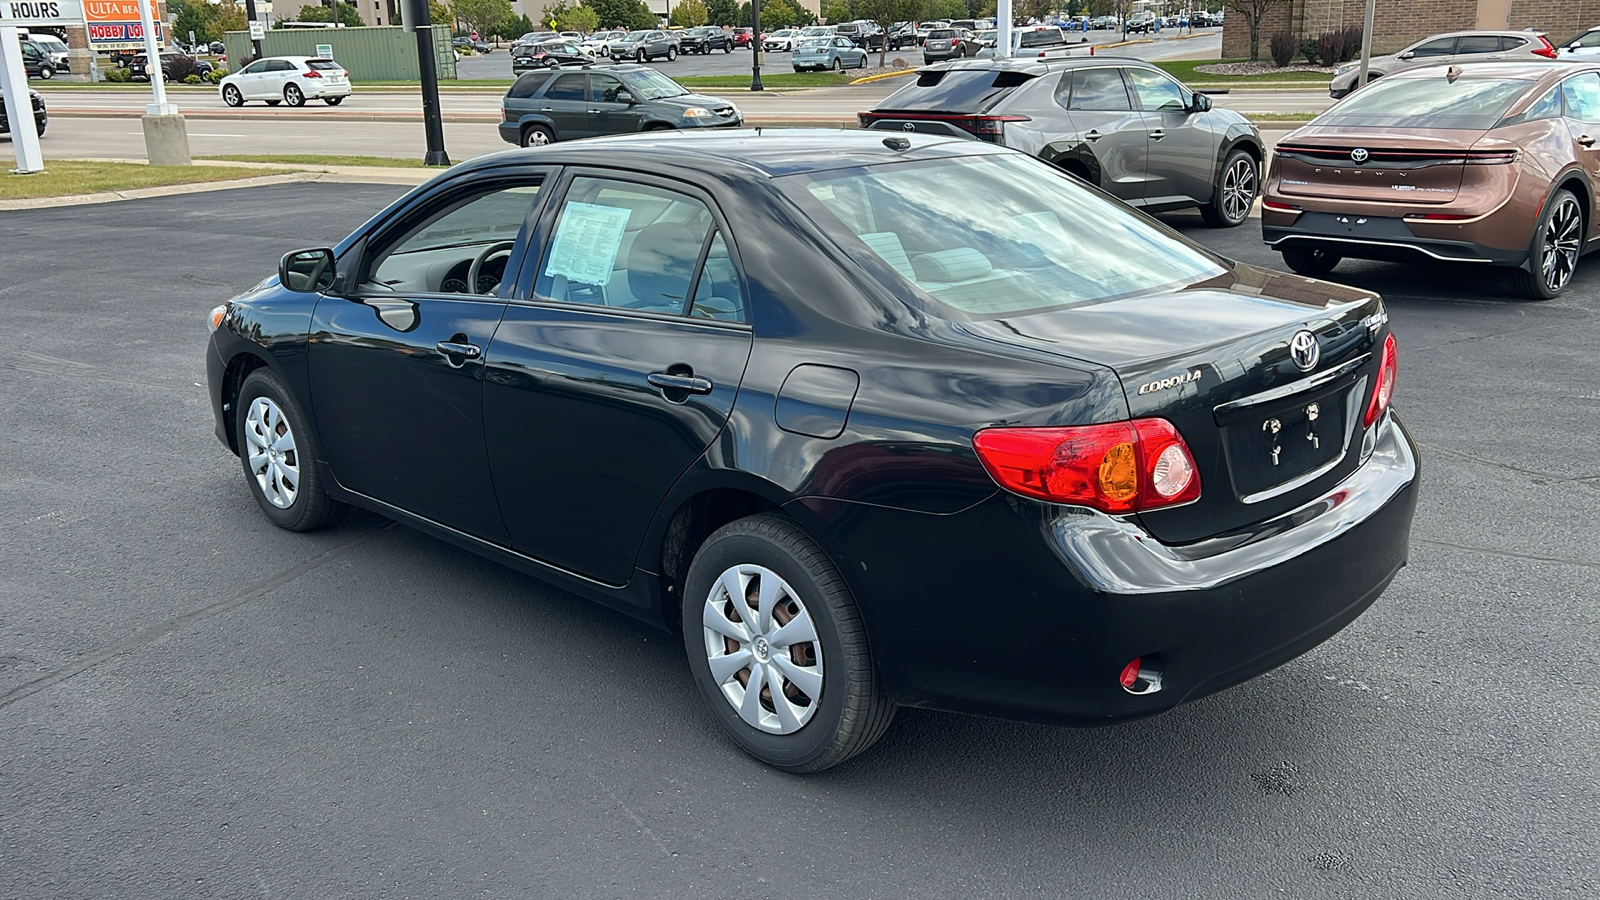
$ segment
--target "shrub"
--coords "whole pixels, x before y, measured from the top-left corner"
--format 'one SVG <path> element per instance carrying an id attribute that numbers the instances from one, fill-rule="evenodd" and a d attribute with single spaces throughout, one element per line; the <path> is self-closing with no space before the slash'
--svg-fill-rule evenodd
<path id="1" fill-rule="evenodd" d="M 217 84 L 230 73 L 225 67 L 218 66 L 213 69 L 206 78 L 213 84 Z"/>
<path id="2" fill-rule="evenodd" d="M 1275 66 L 1281 68 L 1291 64 L 1298 49 L 1298 43 L 1292 34 L 1287 31 L 1279 31 L 1270 37 L 1270 53 Z"/>
<path id="3" fill-rule="evenodd" d="M 198 85 L 202 83 L 202 78 L 197 74 L 190 74 L 183 79 L 183 83 L 190 85 Z"/>
<path id="4" fill-rule="evenodd" d="M 170 62 L 167 69 L 167 77 L 174 82 L 185 82 L 188 77 L 197 73 L 197 66 L 192 58 L 185 56 L 176 56 Z"/>
<path id="5" fill-rule="evenodd" d="M 1343 50 L 1344 43 L 1343 32 L 1325 32 L 1317 37 L 1317 48 L 1318 64 L 1325 67 L 1337 65 Z"/>
<path id="6" fill-rule="evenodd" d="M 1307 62 L 1314 65 L 1318 63 L 1317 42 L 1314 38 L 1307 37 L 1300 40 L 1298 45 L 1299 53 Z"/>
<path id="7" fill-rule="evenodd" d="M 104 79 L 109 82 L 120 83 L 125 83 L 129 82 L 131 77 L 127 69 L 123 68 L 115 68 L 104 71 Z"/>

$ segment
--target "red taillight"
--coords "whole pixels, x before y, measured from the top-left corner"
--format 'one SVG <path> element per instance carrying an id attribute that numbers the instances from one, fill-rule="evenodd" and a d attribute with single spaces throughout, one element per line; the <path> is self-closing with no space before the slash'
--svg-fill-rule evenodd
<path id="1" fill-rule="evenodd" d="M 1397 370 L 1397 344 L 1394 336 L 1391 332 L 1386 338 L 1383 348 L 1374 391 L 1365 414 L 1365 426 L 1370 427 L 1379 419 L 1388 408 L 1392 400 Z"/>
<path id="2" fill-rule="evenodd" d="M 318 78 L 322 77 L 320 72 L 316 70 L 309 70 L 302 73 L 302 76 L 308 78 Z"/>
<path id="3" fill-rule="evenodd" d="M 1021 122 L 1030 120 L 1028 116 L 1006 115 L 997 115 L 993 116 L 972 116 L 973 129 L 977 134 L 987 136 L 997 136 L 1004 134 L 1004 123 L 1009 122 Z"/>
<path id="4" fill-rule="evenodd" d="M 950 43 L 950 46 L 953 48 L 959 46 L 959 39 L 953 38 Z"/>
<path id="5" fill-rule="evenodd" d="M 1540 48 L 1535 48 L 1531 52 L 1535 55 L 1551 59 L 1556 59 L 1558 55 L 1554 46 L 1543 36 L 1538 36 L 1538 39 L 1543 46 Z"/>
<path id="6" fill-rule="evenodd" d="M 1200 497 L 1200 477 L 1189 449 L 1172 424 L 1165 419 L 1149 418 L 1101 425 L 1068 427 L 984 429 L 974 436 L 974 448 L 988 472 L 1003 487 L 1017 494 L 1057 503 L 1087 506 L 1107 513 L 1124 514 L 1192 502 Z"/>

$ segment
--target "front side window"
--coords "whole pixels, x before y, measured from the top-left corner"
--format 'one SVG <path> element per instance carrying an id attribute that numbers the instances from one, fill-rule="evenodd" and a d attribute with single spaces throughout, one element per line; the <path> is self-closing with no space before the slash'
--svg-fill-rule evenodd
<path id="1" fill-rule="evenodd" d="M 1456 38 L 1452 37 L 1428 41 L 1415 47 L 1411 52 L 1415 58 L 1439 57 L 1453 55 Z"/>
<path id="2" fill-rule="evenodd" d="M 1203 250 L 1149 223 L 1122 205 L 1056 174 L 1047 164 L 1019 155 L 995 154 L 925 162 L 888 164 L 779 178 L 780 187 L 827 233 L 854 236 L 844 247 L 850 255 L 875 256 L 922 296 L 930 299 L 929 312 L 949 318 L 984 318 L 1077 306 L 1194 284 L 1224 274 L 1223 265 Z"/>
<path id="3" fill-rule="evenodd" d="M 679 96 L 689 93 L 686 89 L 668 77 L 652 69 L 630 71 L 624 78 L 624 82 L 633 95 L 642 100 L 655 100 Z"/>
<path id="4" fill-rule="evenodd" d="M 1575 44 L 1582 48 L 1589 48 L 1600 47 L 1600 30 L 1589 31 L 1569 42 L 1567 46 Z"/>
<path id="5" fill-rule="evenodd" d="M 541 299 L 673 315 L 734 320 L 743 316 L 742 291 L 729 255 L 708 207 L 700 199 L 666 188 L 611 179 L 579 177 L 573 181 L 542 260 L 533 293 Z"/>
<path id="6" fill-rule="evenodd" d="M 540 187 L 536 177 L 519 182 L 464 190 L 461 194 L 414 217 L 376 239 L 365 286 L 373 290 L 489 294 L 497 288 L 510 250 L 536 201 Z M 481 259 L 478 286 L 466 283 L 473 261 Z"/>
<path id="7" fill-rule="evenodd" d="M 1149 111 L 1181 111 L 1187 108 L 1188 101 L 1183 88 L 1175 82 L 1158 73 L 1146 70 L 1129 68 L 1126 72 L 1139 99 L 1142 109 Z"/>
<path id="8" fill-rule="evenodd" d="M 1068 109 L 1090 111 L 1128 111 L 1132 108 L 1120 70 L 1113 68 L 1080 69 L 1073 72 Z"/>
<path id="9" fill-rule="evenodd" d="M 619 80 L 615 76 L 596 74 L 590 76 L 589 98 L 591 102 L 624 102 L 622 95 L 625 89 Z"/>
<path id="10" fill-rule="evenodd" d="M 267 71 L 269 62 L 270 61 L 262 60 L 253 63 L 242 70 L 241 74 L 258 74 Z"/>

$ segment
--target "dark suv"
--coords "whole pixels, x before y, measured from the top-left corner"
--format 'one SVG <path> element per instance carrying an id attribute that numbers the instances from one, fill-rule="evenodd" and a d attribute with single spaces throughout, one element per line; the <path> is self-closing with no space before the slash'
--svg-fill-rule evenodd
<path id="1" fill-rule="evenodd" d="M 679 34 L 681 52 L 688 53 L 708 54 L 718 49 L 730 54 L 734 44 L 733 35 L 716 26 L 703 26 L 685 30 Z"/>
<path id="2" fill-rule="evenodd" d="M 41 136 L 45 133 L 48 117 L 44 101 L 41 95 L 37 91 L 29 90 L 30 99 L 34 115 L 37 134 Z M 11 130 L 8 115 L 8 110 L 4 93 L 0 90 L 0 134 L 9 134 Z"/>
<path id="3" fill-rule="evenodd" d="M 1242 224 L 1249 215 L 1259 187 L 1263 144 L 1258 128 L 1236 111 L 1213 108 L 1209 97 L 1192 90 L 1149 63 L 1131 59 L 1086 57 L 1057 60 L 988 59 L 946 62 L 919 70 L 917 79 L 858 116 L 862 127 L 896 132 L 909 131 L 965 137 L 1002 144 L 1036 156 L 1099 187 L 1130 205 L 1153 211 L 1198 207 L 1209 225 L 1230 227 Z"/>
<path id="4" fill-rule="evenodd" d="M 738 126 L 742 124 L 742 113 L 728 100 L 691 93 L 670 78 L 644 65 L 589 66 L 582 70 L 540 70 L 520 76 L 503 99 L 503 119 L 498 128 L 505 141 L 522 146 L 544 145 L 554 141 L 643 131 Z"/>

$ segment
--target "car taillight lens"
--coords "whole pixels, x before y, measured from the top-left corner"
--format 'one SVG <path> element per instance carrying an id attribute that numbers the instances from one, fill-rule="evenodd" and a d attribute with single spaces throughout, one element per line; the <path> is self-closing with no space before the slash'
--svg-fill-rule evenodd
<path id="1" fill-rule="evenodd" d="M 959 46 L 959 39 L 952 38 L 950 44 L 952 48 Z"/>
<path id="2" fill-rule="evenodd" d="M 1543 47 L 1533 49 L 1532 54 L 1551 59 L 1556 59 L 1558 54 L 1554 46 L 1542 35 L 1537 38 Z"/>
<path id="3" fill-rule="evenodd" d="M 1171 423 L 1164 419 L 1147 418 L 1101 425 L 1035 428 L 993 428 L 980 431 L 972 439 L 979 459 L 1000 486 L 1015 493 L 1051 502 L 1086 506 L 1111 514 L 1126 514 L 1192 502 L 1201 496 L 1199 473 L 1187 445 Z"/>
<path id="4" fill-rule="evenodd" d="M 1366 427 L 1371 427 L 1389 407 L 1393 396 L 1397 371 L 1397 344 L 1394 336 L 1391 332 L 1386 338 L 1383 348 L 1374 391 L 1365 414 L 1364 422 Z"/>
<path id="5" fill-rule="evenodd" d="M 1022 122 L 1031 120 L 1027 116 L 1009 115 L 995 115 L 993 116 L 976 116 L 972 118 L 974 132 L 981 136 L 998 136 L 1003 135 L 1005 122 Z"/>
<path id="6" fill-rule="evenodd" d="M 302 76 L 308 78 L 318 78 L 322 77 L 320 72 L 316 70 L 309 70 L 302 73 Z"/>

